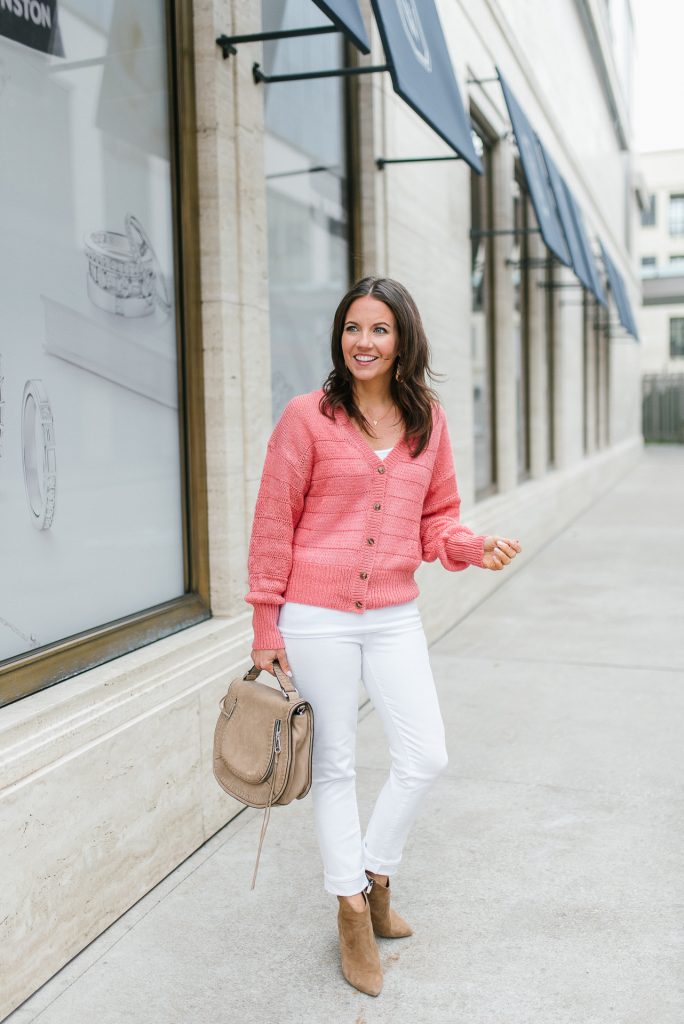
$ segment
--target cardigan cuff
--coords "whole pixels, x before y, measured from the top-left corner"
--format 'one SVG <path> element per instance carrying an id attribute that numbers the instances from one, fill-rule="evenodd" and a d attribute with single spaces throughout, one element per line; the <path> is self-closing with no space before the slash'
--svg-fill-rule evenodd
<path id="1" fill-rule="evenodd" d="M 445 551 L 450 562 L 459 562 L 483 568 L 484 545 L 486 540 L 486 535 L 474 535 L 457 536 L 447 539 L 445 546 Z"/>
<path id="2" fill-rule="evenodd" d="M 283 638 L 277 627 L 280 608 L 280 604 L 264 604 L 260 603 L 253 606 L 253 650 L 276 650 L 285 647 Z"/>

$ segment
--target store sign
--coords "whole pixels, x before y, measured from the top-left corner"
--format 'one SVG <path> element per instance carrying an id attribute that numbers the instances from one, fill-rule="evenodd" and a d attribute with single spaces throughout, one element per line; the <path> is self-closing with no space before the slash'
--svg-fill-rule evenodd
<path id="1" fill-rule="evenodd" d="M 609 284 L 614 297 L 620 324 L 638 341 L 638 332 L 622 276 L 601 242 L 600 244 L 603 261 L 606 268 Z"/>
<path id="2" fill-rule="evenodd" d="M 548 249 L 566 266 L 571 266 L 571 258 L 565 238 L 554 195 L 551 188 L 541 147 L 537 137 L 526 115 L 509 87 L 500 70 L 496 68 L 515 135 L 520 157 L 530 196 L 542 237 Z"/>
<path id="3" fill-rule="evenodd" d="M 470 121 L 463 104 L 434 0 L 371 0 L 373 6 L 395 91 L 452 149 L 466 160 L 478 173 L 482 173 L 482 165 L 472 143 Z"/>
<path id="4" fill-rule="evenodd" d="M 37 50 L 56 56 L 65 56 L 58 21 L 58 0 L 0 0 L 0 35 Z"/>
<path id="5" fill-rule="evenodd" d="M 358 0 L 313 0 L 323 12 L 352 42 L 363 54 L 370 54 L 370 45 L 359 6 Z"/>

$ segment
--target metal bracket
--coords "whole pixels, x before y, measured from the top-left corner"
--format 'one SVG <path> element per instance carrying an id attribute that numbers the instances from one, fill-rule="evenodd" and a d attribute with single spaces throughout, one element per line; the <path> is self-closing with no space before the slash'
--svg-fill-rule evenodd
<path id="1" fill-rule="evenodd" d="M 507 259 L 505 262 L 507 266 L 514 267 L 518 269 L 544 269 L 548 268 L 550 261 L 553 257 L 548 257 L 546 258 L 528 258 L 521 260 L 515 260 Z"/>
<path id="2" fill-rule="evenodd" d="M 476 84 L 480 85 L 490 83 L 499 82 L 499 77 L 488 77 L 483 79 L 475 78 L 470 78 L 466 79 L 466 84 Z"/>
<path id="3" fill-rule="evenodd" d="M 447 156 L 415 157 L 411 158 L 386 158 L 380 157 L 376 159 L 376 165 L 380 171 L 388 164 L 401 164 L 427 162 L 450 161 L 460 160 L 464 159 L 459 155 Z"/>
<path id="4" fill-rule="evenodd" d="M 526 228 L 496 229 L 470 230 L 469 234 L 470 238 L 518 235 L 540 233 L 540 227 L 528 227 Z"/>
<path id="5" fill-rule="evenodd" d="M 227 59 L 231 54 L 236 55 L 236 48 L 238 44 L 314 35 L 331 33 L 340 31 L 335 25 L 311 27 L 301 29 L 281 30 L 232 36 L 222 35 L 216 38 L 217 45 L 221 47 L 223 54 L 223 59 Z"/>
<path id="6" fill-rule="evenodd" d="M 391 70 L 389 65 L 367 66 L 291 74 L 277 75 L 265 75 L 261 70 L 260 63 L 254 62 L 252 70 L 255 83 L 263 82 L 270 83 L 324 78 L 354 76 Z"/>

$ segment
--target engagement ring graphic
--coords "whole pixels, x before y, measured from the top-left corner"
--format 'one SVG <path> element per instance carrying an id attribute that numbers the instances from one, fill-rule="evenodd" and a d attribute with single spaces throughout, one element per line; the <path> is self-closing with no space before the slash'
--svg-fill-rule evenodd
<path id="1" fill-rule="evenodd" d="M 22 455 L 25 489 L 32 522 L 37 529 L 46 530 L 52 525 L 55 507 L 56 473 L 55 438 L 52 409 L 41 379 L 28 379 L 25 384 L 22 401 L 21 428 Z"/>
<path id="2" fill-rule="evenodd" d="M 149 237 L 137 217 L 129 212 L 125 218 L 125 233 L 105 230 L 90 232 L 85 241 L 85 252 L 88 263 L 87 287 L 89 297 L 94 304 L 108 312 L 126 317 L 142 317 L 152 313 L 156 304 L 165 314 L 171 310 L 171 303 L 158 259 Z"/>

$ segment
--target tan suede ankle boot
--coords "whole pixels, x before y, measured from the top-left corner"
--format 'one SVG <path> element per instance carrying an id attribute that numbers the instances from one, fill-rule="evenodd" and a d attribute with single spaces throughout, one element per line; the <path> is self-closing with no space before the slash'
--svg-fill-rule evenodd
<path id="1" fill-rule="evenodd" d="M 383 974 L 379 954 L 373 933 L 368 899 L 364 893 L 365 907 L 363 912 L 355 911 L 344 897 L 339 897 L 338 924 L 342 969 L 345 979 L 354 987 L 368 995 L 375 996 L 380 995 L 383 983 Z"/>
<path id="2" fill-rule="evenodd" d="M 386 938 L 396 938 L 407 937 L 413 934 L 411 926 L 395 911 L 390 906 L 390 888 L 389 879 L 384 887 L 374 880 L 368 898 L 372 924 L 374 932 L 378 936 Z"/>

